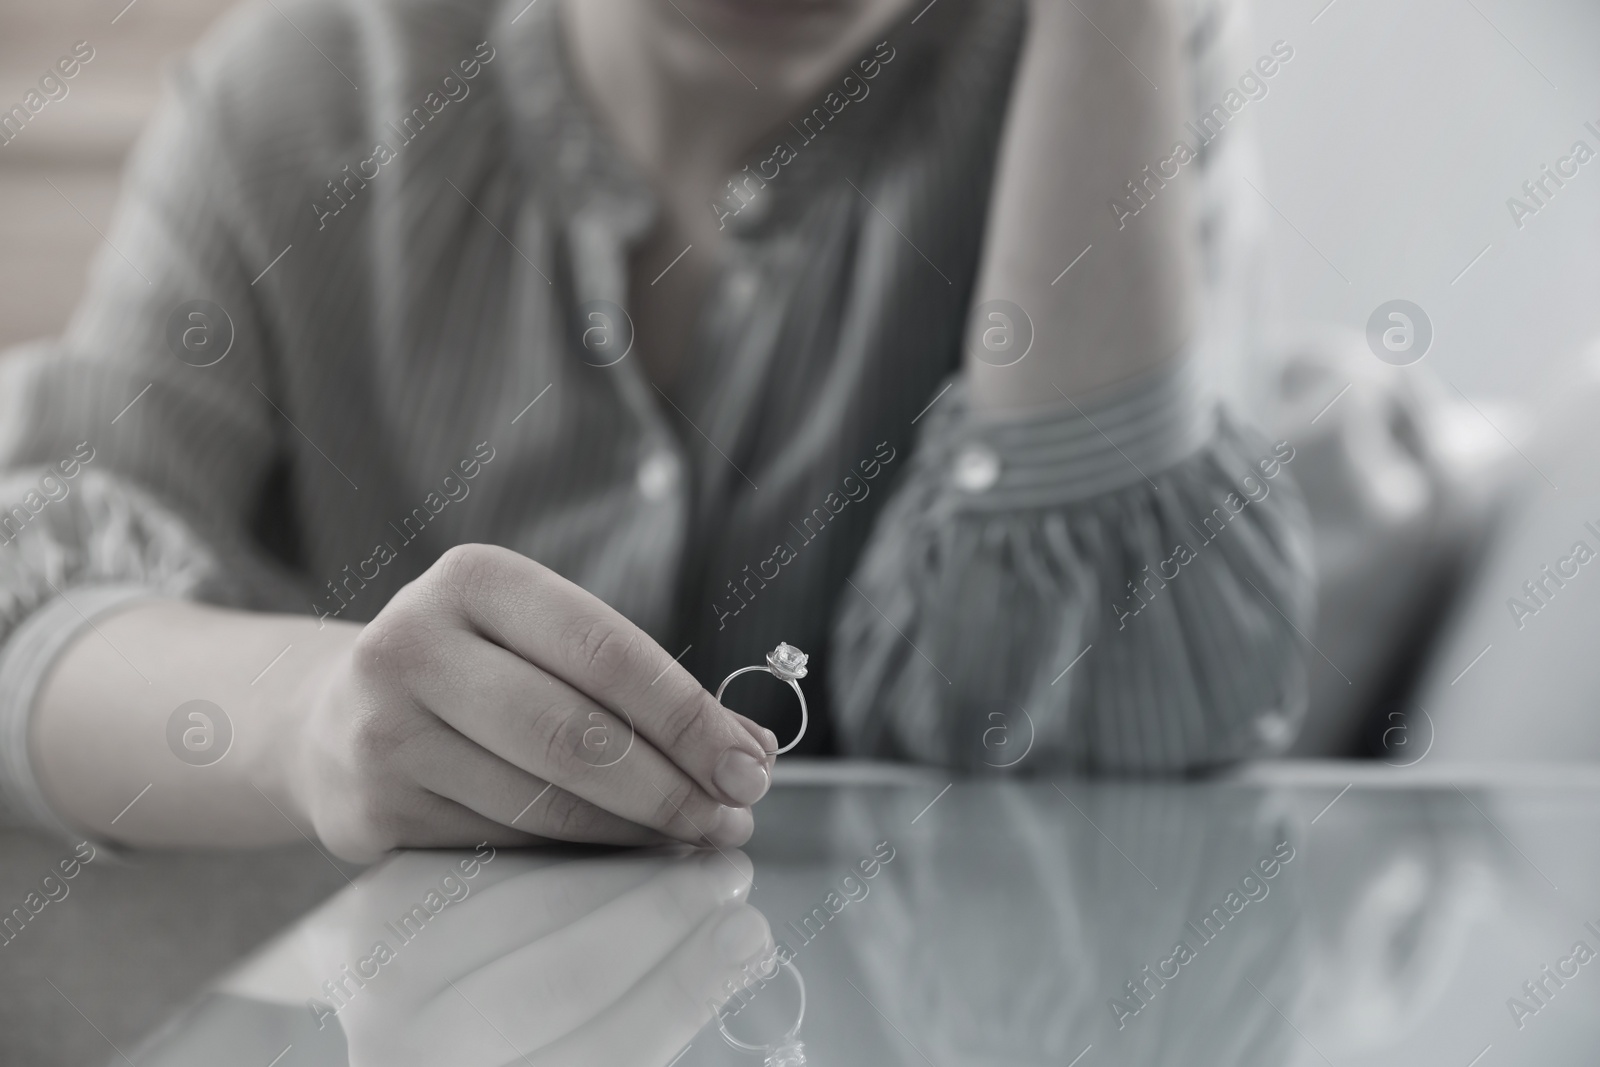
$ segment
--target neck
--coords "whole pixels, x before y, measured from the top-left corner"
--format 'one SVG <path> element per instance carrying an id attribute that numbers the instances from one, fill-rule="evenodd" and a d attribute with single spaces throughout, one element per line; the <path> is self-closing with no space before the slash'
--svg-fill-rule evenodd
<path id="1" fill-rule="evenodd" d="M 625 153 L 659 186 L 680 187 L 702 183 L 714 189 L 775 131 L 814 100 L 909 7 L 911 0 L 862 0 L 838 7 L 833 17 L 820 5 L 825 22 L 798 22 L 764 36 L 717 28 L 688 0 L 664 4 L 656 0 L 567 0 L 561 8 L 564 39 L 581 87 Z M 685 6 L 701 17 L 692 21 Z"/>

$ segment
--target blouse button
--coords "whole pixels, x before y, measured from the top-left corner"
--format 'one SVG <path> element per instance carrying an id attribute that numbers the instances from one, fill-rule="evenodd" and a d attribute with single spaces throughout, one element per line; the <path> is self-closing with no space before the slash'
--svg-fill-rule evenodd
<path id="1" fill-rule="evenodd" d="M 668 452 L 654 452 L 645 458 L 638 468 L 636 479 L 638 490 L 648 501 L 659 502 L 668 498 L 677 487 L 679 479 L 679 462 Z"/>
<path id="2" fill-rule="evenodd" d="M 983 492 L 993 487 L 999 479 L 1001 468 L 999 457 L 988 447 L 974 444 L 966 446 L 957 454 L 952 470 L 952 479 L 957 488 L 970 493 Z"/>

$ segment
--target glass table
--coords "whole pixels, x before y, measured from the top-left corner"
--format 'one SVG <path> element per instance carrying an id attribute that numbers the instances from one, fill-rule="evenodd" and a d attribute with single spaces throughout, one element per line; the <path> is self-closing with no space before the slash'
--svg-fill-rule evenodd
<path id="1" fill-rule="evenodd" d="M 283 1067 L 338 1064 L 723 1065 L 797 1064 L 1024 1065 L 1556 1065 L 1600 1063 L 1600 774 L 1583 769 L 1482 771 L 1288 763 L 1263 765 L 1221 781 L 1162 783 L 1060 779 L 953 781 L 945 773 L 855 765 L 790 765 L 759 809 L 757 835 L 743 851 L 412 851 L 390 858 L 276 938 L 130 1054 L 141 1067 L 220 1063 Z M 750 942 L 727 937 L 750 919 L 749 907 L 764 915 L 778 956 L 746 962 Z"/>

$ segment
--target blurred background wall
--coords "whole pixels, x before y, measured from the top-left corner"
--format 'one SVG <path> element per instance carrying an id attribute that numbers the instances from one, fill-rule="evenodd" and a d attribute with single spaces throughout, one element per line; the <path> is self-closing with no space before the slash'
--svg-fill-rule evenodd
<path id="1" fill-rule="evenodd" d="M 1259 106 L 1258 128 L 1266 169 L 1272 266 L 1266 299 L 1270 321 L 1313 319 L 1360 329 L 1380 302 L 1408 298 L 1428 311 L 1437 332 L 1429 364 L 1470 396 L 1532 400 L 1557 387 L 1565 369 L 1600 331 L 1600 158 L 1589 164 L 1519 230 L 1505 202 L 1581 138 L 1600 148 L 1600 136 L 1583 128 L 1586 121 L 1600 128 L 1600 6 L 1589 0 L 1301 0 L 1258 3 L 1252 13 L 1259 41 L 1288 40 L 1298 53 Z M 1513 439 L 1534 426 L 1502 427 Z"/>
<path id="2" fill-rule="evenodd" d="M 217 14 L 231 5 L 227 0 L 139 0 L 124 12 L 125 0 L 0 0 L 0 111 L 9 110 L 76 42 L 87 41 L 95 56 L 70 82 L 66 98 L 48 103 L 13 141 L 0 146 L 0 346 L 59 332 L 81 292 L 86 266 L 109 222 L 122 161 L 157 100 L 165 63 L 191 46 Z"/>

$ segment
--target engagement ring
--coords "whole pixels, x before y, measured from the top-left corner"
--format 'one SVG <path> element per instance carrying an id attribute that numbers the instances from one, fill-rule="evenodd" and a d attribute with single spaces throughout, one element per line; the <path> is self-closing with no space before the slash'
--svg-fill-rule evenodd
<path id="1" fill-rule="evenodd" d="M 808 723 L 808 710 L 804 695 L 797 680 L 806 676 L 808 656 L 797 648 L 782 641 L 767 656 L 764 664 L 745 667 L 735 671 L 724 679 L 714 695 L 719 704 L 730 681 L 743 674 L 758 671 L 764 671 L 789 684 L 798 698 L 802 717 L 799 732 L 790 743 L 776 750 L 773 755 L 782 754 L 794 748 L 804 736 Z"/>

